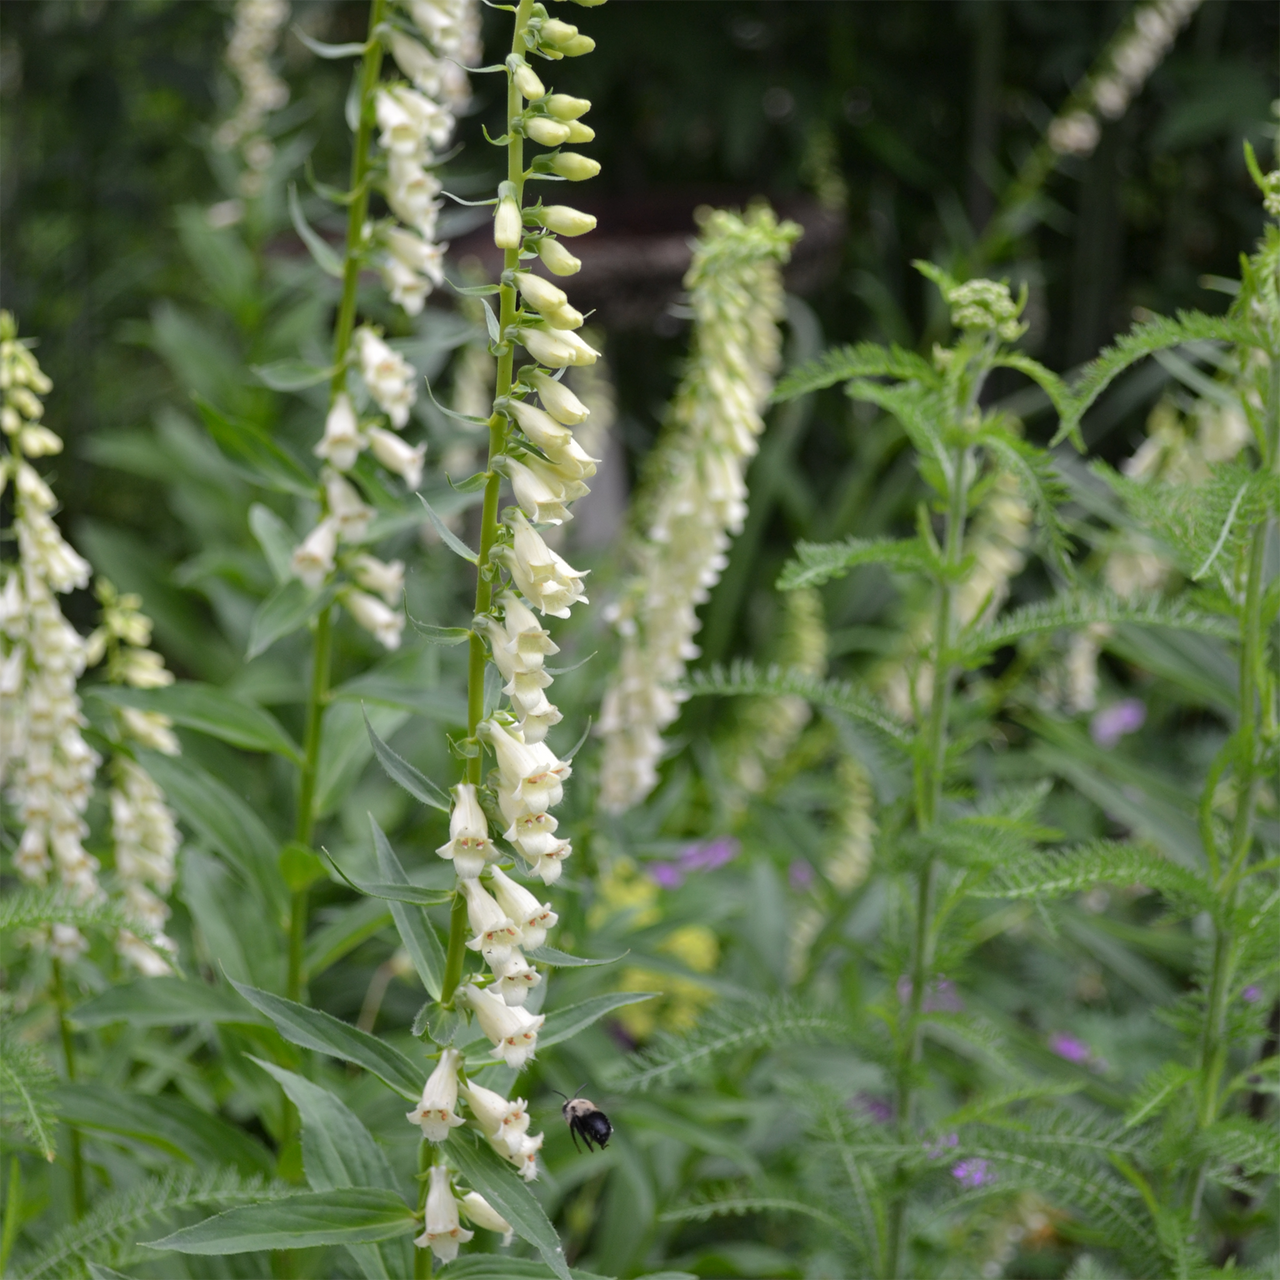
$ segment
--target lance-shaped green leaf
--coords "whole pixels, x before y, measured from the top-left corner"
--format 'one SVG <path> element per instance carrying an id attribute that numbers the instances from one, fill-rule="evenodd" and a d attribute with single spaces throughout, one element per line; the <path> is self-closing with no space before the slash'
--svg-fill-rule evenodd
<path id="1" fill-rule="evenodd" d="M 233 985 L 247 1001 L 270 1019 L 283 1037 L 298 1045 L 356 1064 L 371 1072 L 394 1090 L 412 1101 L 418 1101 L 425 1079 L 425 1073 L 400 1052 L 379 1039 L 328 1014 L 233 980 Z"/>
<path id="2" fill-rule="evenodd" d="M 399 1195 L 386 1189 L 365 1187 L 299 1194 L 260 1204 L 235 1208 L 156 1241 L 144 1242 L 148 1248 L 186 1253 L 219 1255 L 281 1249 L 293 1249 L 383 1241 L 418 1230 L 417 1218 Z"/>
<path id="3" fill-rule="evenodd" d="M 239 870 L 250 884 L 256 886 L 278 914 L 286 908 L 288 897 L 277 863 L 278 844 L 250 806 L 222 782 L 184 757 L 170 757 L 154 751 L 136 749 L 139 761 L 164 792 L 167 800 L 196 834 Z"/>
<path id="4" fill-rule="evenodd" d="M 499 1157 L 469 1129 L 462 1129 L 451 1135 L 447 1150 L 463 1176 L 512 1227 L 518 1235 L 536 1247 L 546 1263 L 561 1280 L 570 1280 L 570 1274 L 559 1238 L 538 1201 L 513 1168 Z"/>
<path id="5" fill-rule="evenodd" d="M 72 1009 L 69 1018 L 80 1027 L 97 1027 L 125 1020 L 135 1027 L 178 1026 L 201 1022 L 260 1023 L 262 1019 L 231 992 L 197 981 L 168 976 L 140 978 L 126 984 L 111 987 Z"/>
<path id="6" fill-rule="evenodd" d="M 293 226 L 316 262 L 325 273 L 336 278 L 341 278 L 343 274 L 343 264 L 338 254 L 309 225 L 299 203 L 296 185 L 291 182 L 288 189 L 288 209 Z"/>
<path id="7" fill-rule="evenodd" d="M 389 777 L 422 803 L 448 813 L 451 808 L 448 795 L 389 747 L 375 731 L 365 714 L 366 729 L 376 757 Z"/>
<path id="8" fill-rule="evenodd" d="M 251 660 L 267 650 L 272 644 L 299 629 L 331 602 L 334 596 L 333 584 L 314 592 L 298 579 L 291 578 L 281 584 L 261 604 L 251 620 L 249 641 L 245 660 Z"/>
<path id="9" fill-rule="evenodd" d="M 394 1191 L 398 1190 L 397 1182 L 384 1153 L 360 1119 L 333 1093 L 293 1072 L 253 1056 L 252 1061 L 274 1077 L 297 1108 L 303 1124 L 302 1139 L 304 1166 L 312 1190 L 323 1191 L 349 1187 L 379 1187 Z"/>
<path id="10" fill-rule="evenodd" d="M 333 368 L 325 367 L 294 357 L 290 357 L 260 365 L 252 365 L 251 369 L 267 387 L 277 391 L 290 392 L 302 390 L 329 380 L 334 372 Z"/>
<path id="11" fill-rule="evenodd" d="M 136 689 L 123 686 L 100 686 L 92 688 L 93 695 L 112 704 L 165 715 L 177 724 L 194 729 L 247 750 L 281 754 L 297 763 L 302 759 L 299 749 L 275 717 L 258 706 L 212 685 L 184 681 L 159 689 Z"/>
<path id="12" fill-rule="evenodd" d="M 423 984 L 434 999 L 441 999 L 445 966 L 445 954 L 430 920 L 420 906 L 410 905 L 402 898 L 391 902 L 391 910 L 397 929 Z M 404 870 L 376 820 L 370 815 L 376 853 L 380 872 L 392 888 L 398 888 L 403 894 L 412 888 Z"/>
<path id="13" fill-rule="evenodd" d="M 600 995 L 548 1014 L 538 1038 L 538 1046 L 540 1050 L 567 1040 L 616 1009 L 653 998 L 661 994 L 656 992 L 627 992 Z"/>
<path id="14" fill-rule="evenodd" d="M 87 1082 L 61 1084 L 53 1097 L 61 1119 L 73 1127 L 120 1135 L 153 1146 L 176 1158 L 206 1167 L 234 1166 L 247 1174 L 269 1174 L 275 1163 L 269 1152 L 241 1129 L 179 1097 L 167 1095 L 143 1095 Z"/>
<path id="15" fill-rule="evenodd" d="M 219 448 L 251 483 L 305 497 L 314 497 L 317 487 L 317 481 L 304 466 L 257 426 L 228 416 L 197 395 L 194 400 L 207 429 Z"/>
<path id="16" fill-rule="evenodd" d="M 447 526 L 423 495 L 419 494 L 420 499 L 426 511 L 428 518 L 436 532 L 444 543 L 456 554 L 473 565 L 478 563 L 478 555 L 457 537 Z"/>
<path id="17" fill-rule="evenodd" d="M 624 952 L 616 956 L 605 958 L 596 958 L 577 956 L 547 946 L 525 951 L 526 958 L 553 967 L 582 967 L 606 965 L 615 963 L 625 957 L 630 952 Z"/>

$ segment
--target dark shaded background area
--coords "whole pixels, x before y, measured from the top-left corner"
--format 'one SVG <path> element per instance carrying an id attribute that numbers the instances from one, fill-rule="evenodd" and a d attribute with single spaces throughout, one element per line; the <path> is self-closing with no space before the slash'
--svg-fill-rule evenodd
<path id="1" fill-rule="evenodd" d="M 670 313 L 673 271 L 649 270 L 659 239 L 679 244 L 698 200 L 742 201 L 759 192 L 825 220 L 824 249 L 802 286 L 829 342 L 879 336 L 910 344 L 930 340 L 927 290 L 908 262 L 930 256 L 961 268 L 1017 165 L 1128 11 L 1128 4 L 1054 0 L 870 3 L 615 0 L 604 8 L 571 11 L 599 41 L 596 56 L 556 65 L 556 86 L 591 97 L 603 176 L 571 193 L 638 238 L 640 269 L 621 267 L 614 293 L 634 292 L 636 306 L 601 310 L 624 411 L 620 425 L 633 462 L 650 446 L 684 340 L 682 322 Z M 164 366 L 130 327 L 162 296 L 181 298 L 193 287 L 174 227 L 174 206 L 223 198 L 207 158 L 207 133 L 232 100 L 222 59 L 230 4 L 164 0 L 9 0 L 1 10 L 3 302 L 41 342 L 40 358 L 56 382 L 48 417 L 70 440 L 60 487 L 71 529 L 82 516 L 106 517 L 163 538 L 145 482 L 93 469 L 82 444 L 94 430 L 142 424 L 172 387 Z M 1032 288 L 1030 347 L 1058 370 L 1086 359 L 1141 306 L 1157 310 L 1222 302 L 1200 286 L 1205 274 L 1229 274 L 1260 226 L 1260 212 L 1240 155 L 1243 136 L 1269 155 L 1279 14 L 1266 0 L 1207 0 L 1122 121 L 1109 125 L 1089 161 L 1066 160 L 1049 182 L 1036 219 L 997 269 Z M 317 173 L 337 180 L 347 163 L 340 114 L 348 66 L 318 61 L 290 36 L 282 60 L 294 97 L 274 127 L 308 140 Z M 477 103 L 450 174 L 459 193 L 487 186 L 495 157 L 479 134 L 497 104 L 496 79 L 477 76 Z M 301 0 L 294 15 L 311 33 L 336 41 L 363 37 L 364 4 Z M 803 463 L 815 501 L 846 446 L 820 423 L 805 443 Z M 1096 445 L 1112 456 L 1132 450 L 1142 418 L 1130 416 Z"/>

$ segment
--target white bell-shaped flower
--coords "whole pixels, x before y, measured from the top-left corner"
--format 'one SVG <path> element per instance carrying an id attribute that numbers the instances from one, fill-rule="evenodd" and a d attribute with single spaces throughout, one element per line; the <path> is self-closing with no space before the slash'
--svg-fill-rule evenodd
<path id="1" fill-rule="evenodd" d="M 477 1124 L 494 1149 L 505 1158 L 517 1150 L 531 1122 L 525 1101 L 519 1098 L 509 1100 L 494 1091 L 473 1083 L 461 1085 L 462 1096 L 467 1103 Z"/>
<path id="2" fill-rule="evenodd" d="M 412 1123 L 420 1125 L 424 1138 L 437 1143 L 445 1141 L 451 1129 L 463 1125 L 465 1120 L 456 1114 L 458 1091 L 458 1068 L 462 1061 L 462 1053 L 447 1047 L 443 1052 L 439 1063 L 427 1080 L 420 1101 L 416 1108 L 406 1113 L 406 1118 Z"/>
<path id="3" fill-rule="evenodd" d="M 322 476 L 325 488 L 328 510 L 340 540 L 348 542 L 359 542 L 365 537 L 373 512 L 371 508 L 363 502 L 355 488 L 337 471 L 326 469 Z"/>
<path id="4" fill-rule="evenodd" d="M 518 1071 L 534 1056 L 537 1044 L 537 1035 L 545 1020 L 543 1015 L 531 1015 L 521 1008 L 508 1007 L 502 999 L 472 984 L 468 984 L 463 990 L 462 995 L 474 1012 L 483 1032 L 493 1044 L 495 1055 Z"/>
<path id="5" fill-rule="evenodd" d="M 547 931 L 558 923 L 558 916 L 549 903 L 542 903 L 527 889 L 495 867 L 491 872 L 491 885 L 495 898 L 504 911 L 521 929 L 522 936 L 521 945 L 531 950 L 537 949 L 545 943 Z"/>
<path id="6" fill-rule="evenodd" d="M 346 590 L 341 597 L 343 602 L 359 626 L 372 633 L 385 648 L 393 651 L 399 647 L 405 619 L 402 614 L 390 608 L 379 599 L 362 591 Z"/>
<path id="7" fill-rule="evenodd" d="M 315 455 L 324 459 L 339 471 L 347 471 L 352 467 L 360 451 L 365 447 L 366 441 L 359 430 L 356 416 L 348 395 L 343 392 L 338 394 L 326 418 L 324 436 L 314 450 Z"/>
<path id="8" fill-rule="evenodd" d="M 514 1238 L 514 1229 L 506 1221 L 478 1192 L 472 1191 L 461 1197 L 459 1203 L 462 1211 L 473 1224 L 486 1230 L 503 1233 L 503 1247 L 509 1246 Z"/>
<path id="9" fill-rule="evenodd" d="M 337 539 L 337 529 L 333 518 L 326 518 L 320 522 L 294 550 L 291 561 L 292 572 L 311 590 L 317 590 L 333 570 Z"/>
<path id="10" fill-rule="evenodd" d="M 461 783 L 454 790 L 455 801 L 450 817 L 450 841 L 436 850 L 439 857 L 452 860 L 458 876 L 467 882 L 479 876 L 486 863 L 496 852 L 489 836 L 486 818 L 481 807 L 473 784 Z"/>
<path id="11" fill-rule="evenodd" d="M 512 949 L 506 959 L 500 962 L 491 962 L 491 968 L 497 981 L 494 986 L 509 1007 L 523 1006 L 530 990 L 542 981 L 541 975 L 530 965 L 518 949 Z"/>
<path id="12" fill-rule="evenodd" d="M 521 512 L 516 512 L 509 521 L 514 535 L 512 544 L 495 550 L 493 557 L 508 568 L 520 592 L 544 615 L 568 618 L 572 604 L 589 602 L 583 591 L 584 573 L 576 570 L 550 549 Z"/>
<path id="13" fill-rule="evenodd" d="M 373 427 L 368 434 L 371 450 L 379 462 L 388 470 L 402 477 L 410 490 L 416 490 L 421 486 L 424 461 L 427 447 L 425 443 L 412 447 L 394 433 L 381 428 Z"/>
<path id="14" fill-rule="evenodd" d="M 439 1262 L 446 1263 L 456 1259 L 459 1245 L 472 1239 L 474 1233 L 461 1227 L 459 1219 L 459 1204 L 453 1192 L 448 1168 L 441 1164 L 430 1168 L 430 1181 L 425 1210 L 424 1232 L 413 1242 L 419 1247 L 430 1248 Z"/>
<path id="15" fill-rule="evenodd" d="M 469 949 L 481 952 L 486 961 L 497 964 L 505 961 L 519 941 L 521 934 L 519 929 L 481 885 L 478 879 L 461 879 L 460 888 L 466 899 L 469 925 L 476 935 L 465 944 Z"/>
<path id="16" fill-rule="evenodd" d="M 485 722 L 480 732 L 491 744 L 498 761 L 500 790 L 519 802 L 524 810 L 530 812 L 543 812 L 559 803 L 563 795 L 563 783 L 572 773 L 571 766 L 555 757 L 543 744 L 526 744 L 497 721 L 492 719 Z"/>

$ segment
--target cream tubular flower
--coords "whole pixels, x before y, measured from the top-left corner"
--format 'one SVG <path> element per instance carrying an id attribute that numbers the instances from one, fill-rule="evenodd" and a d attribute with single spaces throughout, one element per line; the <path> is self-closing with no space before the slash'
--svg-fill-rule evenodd
<path id="1" fill-rule="evenodd" d="M 326 419 L 323 439 L 314 449 L 315 455 L 322 458 L 339 471 L 347 471 L 352 467 L 359 453 L 365 446 L 366 441 L 359 431 L 356 416 L 348 395 L 343 391 L 336 397 Z"/>
<path id="2" fill-rule="evenodd" d="M 416 400 L 416 373 L 404 358 L 390 347 L 369 326 L 362 326 L 356 330 L 353 339 L 361 367 L 361 374 L 373 398 L 387 415 L 396 429 L 404 428 L 408 420 L 410 408 Z"/>
<path id="3" fill-rule="evenodd" d="M 552 640 L 548 631 L 541 627 L 531 609 L 513 593 L 508 591 L 500 597 L 499 603 L 503 610 L 503 623 L 507 638 L 507 647 L 521 666 L 527 670 L 542 668 L 544 656 L 558 654 L 559 648 Z"/>
<path id="4" fill-rule="evenodd" d="M 376 597 L 357 590 L 347 590 L 342 595 L 341 599 L 359 626 L 372 633 L 388 651 L 399 648 L 404 622 L 403 616 L 390 608 Z"/>
<path id="5" fill-rule="evenodd" d="M 371 450 L 379 462 L 388 470 L 402 477 L 410 490 L 415 491 L 421 486 L 425 455 L 427 447 L 425 443 L 412 448 L 396 434 L 374 426 L 368 433 Z"/>
<path id="6" fill-rule="evenodd" d="M 454 789 L 454 804 L 450 817 L 450 840 L 435 851 L 442 858 L 452 860 L 458 876 L 465 882 L 474 880 L 482 871 L 486 863 L 496 852 L 488 833 L 487 822 L 478 800 L 475 785 L 463 782 Z"/>
<path id="7" fill-rule="evenodd" d="M 513 798 L 528 812 L 544 812 L 560 802 L 563 796 L 563 783 L 572 773 L 570 765 L 560 761 L 543 744 L 525 744 L 502 725 L 491 718 L 476 731 L 490 743 L 498 762 L 500 790 Z"/>
<path id="8" fill-rule="evenodd" d="M 554 238 L 547 236 L 537 242 L 537 251 L 544 265 L 554 274 L 564 276 L 576 274 L 581 268 L 581 261 L 572 254 Z"/>
<path id="9" fill-rule="evenodd" d="M 525 436 L 550 456 L 563 452 L 568 449 L 573 437 L 568 427 L 563 425 L 547 412 L 523 401 L 513 400 L 508 404 L 508 410 Z"/>
<path id="10" fill-rule="evenodd" d="M 491 885 L 497 901 L 504 912 L 520 927 L 522 936 L 521 945 L 535 951 L 545 943 L 547 931 L 558 923 L 558 917 L 549 903 L 539 903 L 536 897 L 496 867 L 491 870 Z"/>
<path id="11" fill-rule="evenodd" d="M 529 519 L 541 524 L 561 524 L 573 518 L 565 504 L 567 500 L 563 486 L 548 483 L 548 479 L 523 462 L 509 456 L 502 461 L 502 469 L 510 480 L 517 503 Z"/>
<path id="12" fill-rule="evenodd" d="M 513 274 L 513 281 L 528 304 L 540 312 L 553 311 L 568 305 L 568 297 L 563 290 L 538 276 L 526 271 L 518 271 Z"/>
<path id="13" fill-rule="evenodd" d="M 480 1130 L 498 1153 L 506 1159 L 518 1149 L 530 1123 L 525 1100 L 518 1098 L 508 1100 L 496 1092 L 473 1083 L 464 1083 L 460 1087 L 463 1098 L 467 1103 Z"/>
<path id="14" fill-rule="evenodd" d="M 466 900 L 469 924 L 476 936 L 466 942 L 469 949 L 481 952 L 487 962 L 498 965 L 508 958 L 521 937 L 519 928 L 502 912 L 500 907 L 474 877 L 460 880 L 460 888 Z"/>
<path id="15" fill-rule="evenodd" d="M 520 248 L 523 236 L 523 223 L 520 207 L 512 197 L 502 197 L 495 208 L 494 239 L 496 247 L 506 250 Z"/>
<path id="16" fill-rule="evenodd" d="M 519 327 L 516 331 L 516 338 L 540 364 L 553 368 L 561 368 L 577 363 L 576 352 L 567 340 L 570 335 L 566 331 Z"/>
<path id="17" fill-rule="evenodd" d="M 462 1054 L 453 1048 L 445 1048 L 439 1063 L 426 1082 L 420 1101 L 416 1108 L 406 1113 L 406 1119 L 420 1126 L 424 1137 L 430 1142 L 441 1143 L 447 1139 L 451 1129 L 463 1125 L 466 1121 L 455 1113 L 458 1095 L 458 1068 L 462 1061 Z"/>
<path id="18" fill-rule="evenodd" d="M 470 983 L 463 989 L 462 994 L 474 1012 L 483 1032 L 494 1044 L 494 1054 L 515 1070 L 519 1070 L 535 1055 L 538 1032 L 546 1018 L 542 1015 L 532 1016 L 520 1008 L 510 1008 L 499 998 Z"/>
<path id="19" fill-rule="evenodd" d="M 429 1247 L 440 1263 L 452 1262 L 457 1257 L 459 1245 L 472 1239 L 474 1234 L 460 1226 L 458 1213 L 459 1203 L 453 1194 L 448 1167 L 437 1165 L 430 1168 L 430 1184 L 426 1202 L 424 1232 L 413 1241 L 419 1247 Z"/>
<path id="20" fill-rule="evenodd" d="M 556 421 L 567 426 L 579 425 L 589 417 L 589 410 L 564 383 L 553 378 L 540 370 L 534 370 L 525 375 L 541 399 L 546 412 Z"/>
<path id="21" fill-rule="evenodd" d="M 356 581 L 367 590 L 381 596 L 390 607 L 400 599 L 404 589 L 404 565 L 402 561 L 383 562 L 370 554 L 361 554 L 352 561 L 351 568 Z"/>
<path id="22" fill-rule="evenodd" d="M 544 206 L 540 216 L 542 223 L 548 230 L 557 234 L 572 237 L 587 233 L 595 229 L 597 222 L 596 217 L 579 211 L 568 206 Z"/>
<path id="23" fill-rule="evenodd" d="M 327 470 L 322 474 L 330 520 L 339 539 L 346 542 L 357 542 L 365 537 L 373 512 L 371 508 L 364 503 L 356 489 L 337 471 Z"/>
<path id="24" fill-rule="evenodd" d="M 509 1246 L 514 1238 L 514 1229 L 489 1204 L 480 1193 L 472 1191 L 464 1195 L 459 1202 L 462 1211 L 473 1224 L 483 1229 L 503 1234 L 503 1247 Z"/>
<path id="25" fill-rule="evenodd" d="M 504 961 L 489 963 L 497 980 L 495 986 L 507 1006 L 512 1007 L 523 1006 L 530 990 L 541 982 L 541 975 L 528 964 L 523 955 L 518 949 L 513 949 Z"/>
<path id="26" fill-rule="evenodd" d="M 513 533 L 513 543 L 494 552 L 494 558 L 508 568 L 520 592 L 545 616 L 569 617 L 571 605 L 588 600 L 582 590 L 584 574 L 572 568 L 556 553 L 550 549 L 521 513 L 515 513 L 510 522 Z"/>

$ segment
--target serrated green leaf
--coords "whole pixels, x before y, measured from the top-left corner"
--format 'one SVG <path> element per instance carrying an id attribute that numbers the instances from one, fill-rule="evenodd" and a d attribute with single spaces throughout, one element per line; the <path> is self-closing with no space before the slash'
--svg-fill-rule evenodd
<path id="1" fill-rule="evenodd" d="M 918 539 L 862 538 L 851 537 L 841 542 L 821 544 L 801 541 L 796 546 L 796 558 L 785 565 L 776 585 L 778 590 L 792 590 L 820 585 L 834 578 L 842 577 L 852 569 L 862 565 L 879 564 L 898 571 L 930 571 L 936 567 L 936 558 Z"/>
<path id="2" fill-rule="evenodd" d="M 6 1017 L 0 1023 L 0 1111 L 6 1123 L 15 1123 L 48 1161 L 54 1161 L 56 1148 L 55 1131 L 57 1116 L 54 1094 L 57 1078 L 40 1048 L 19 1038 L 11 1021 Z"/>
<path id="3" fill-rule="evenodd" d="M 828 350 L 817 360 L 790 371 L 780 380 L 772 396 L 774 402 L 785 401 L 838 383 L 860 378 L 883 376 L 919 381 L 927 385 L 937 385 L 940 377 L 927 360 L 915 353 L 896 346 L 884 347 L 871 343 Z"/>
<path id="4" fill-rule="evenodd" d="M 335 1191 L 303 1193 L 260 1204 L 235 1208 L 156 1241 L 144 1242 L 147 1248 L 185 1253 L 220 1255 L 280 1249 L 295 1249 L 387 1240 L 419 1230 L 415 1216 L 397 1193 L 381 1188 L 347 1188 Z"/>
<path id="5" fill-rule="evenodd" d="M 1157 1115 L 1170 1105 L 1181 1090 L 1195 1079 L 1196 1074 L 1193 1069 L 1175 1062 L 1165 1062 L 1147 1074 L 1126 1110 L 1123 1127 L 1130 1129 Z"/>
<path id="6" fill-rule="evenodd" d="M 361 1066 L 406 1098 L 416 1102 L 420 1095 L 426 1074 L 392 1046 L 319 1010 L 314 1010 L 290 1000 L 232 980 L 232 984 L 250 1004 L 271 1019 L 282 1036 L 293 1043 Z"/>
<path id="7" fill-rule="evenodd" d="M 136 689 L 125 686 L 94 686 L 88 692 L 108 703 L 165 715 L 175 723 L 204 733 L 247 750 L 280 754 L 300 764 L 302 760 L 301 751 L 274 716 L 255 704 L 243 700 L 215 686 L 189 681 L 181 681 L 165 687 L 154 689 Z"/>

